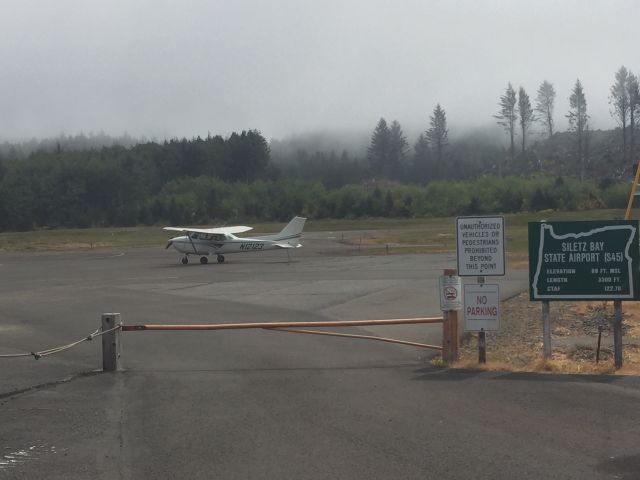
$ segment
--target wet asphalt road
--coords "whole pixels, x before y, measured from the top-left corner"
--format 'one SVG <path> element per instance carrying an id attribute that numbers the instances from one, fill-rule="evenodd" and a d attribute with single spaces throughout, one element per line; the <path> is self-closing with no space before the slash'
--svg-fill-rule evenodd
<path id="1" fill-rule="evenodd" d="M 262 331 L 214 332 L 123 332 L 123 371 L 112 374 L 94 373 L 101 365 L 100 343 L 95 341 L 35 362 L 32 358 L 0 359 L 0 478 L 110 479 L 217 478 L 452 478 L 637 478 L 640 471 L 639 380 L 633 377 L 587 377 L 461 372 L 434 369 L 426 360 L 424 351 L 381 343 Z M 313 234 L 288 262 L 284 252 L 228 256 L 226 264 L 180 266 L 176 255 L 160 249 L 0 255 L 0 354 L 44 349 L 84 337 L 98 327 L 102 312 L 120 312 L 125 323 L 189 323 L 387 318 L 438 315 L 437 278 L 443 268 L 455 267 L 454 255 L 352 256 L 321 234 Z M 439 342 L 439 326 L 379 327 L 374 332 L 415 341 Z M 525 271 L 518 271 L 500 280 L 503 297 L 526 288 Z"/>

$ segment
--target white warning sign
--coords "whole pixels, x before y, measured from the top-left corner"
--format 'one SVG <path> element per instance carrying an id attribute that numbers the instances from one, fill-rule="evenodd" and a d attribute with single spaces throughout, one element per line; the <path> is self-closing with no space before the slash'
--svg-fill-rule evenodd
<path id="1" fill-rule="evenodd" d="M 454 275 L 445 275 L 439 277 L 440 295 L 440 310 L 462 310 L 462 286 L 461 277 Z"/>
<path id="2" fill-rule="evenodd" d="M 496 284 L 466 284 L 464 287 L 464 318 L 466 331 L 499 331 L 500 303 L 499 286 Z"/>
<path id="3" fill-rule="evenodd" d="M 458 276 L 501 276 L 505 274 L 504 217 L 500 216 L 494 217 L 481 216 L 477 217 L 458 217 L 456 230 L 457 236 L 457 248 Z"/>

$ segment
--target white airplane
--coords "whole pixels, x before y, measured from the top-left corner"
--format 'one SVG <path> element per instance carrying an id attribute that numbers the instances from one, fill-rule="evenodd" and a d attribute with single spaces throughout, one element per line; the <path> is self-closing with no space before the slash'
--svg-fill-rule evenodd
<path id="1" fill-rule="evenodd" d="M 233 226 L 204 229 L 187 227 L 164 227 L 164 230 L 186 233 L 186 235 L 171 238 L 165 248 L 172 246 L 179 252 L 184 255 L 180 261 L 184 264 L 188 264 L 190 255 L 200 255 L 200 264 L 207 264 L 209 255 L 216 254 L 218 263 L 223 263 L 225 259 L 224 254 L 242 252 L 254 252 L 281 248 L 285 249 L 298 248 L 302 246 L 299 242 L 306 218 L 296 216 L 288 223 L 280 233 L 252 238 L 238 238 L 234 234 L 250 231 L 253 227 L 241 226 Z"/>

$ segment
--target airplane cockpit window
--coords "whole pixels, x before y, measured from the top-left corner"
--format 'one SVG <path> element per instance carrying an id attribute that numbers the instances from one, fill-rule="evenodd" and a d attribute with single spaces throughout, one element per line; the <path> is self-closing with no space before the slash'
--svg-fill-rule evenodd
<path id="1" fill-rule="evenodd" d="M 209 240 L 215 239 L 219 235 L 215 235 L 199 232 L 193 232 L 189 235 L 192 239 Z"/>

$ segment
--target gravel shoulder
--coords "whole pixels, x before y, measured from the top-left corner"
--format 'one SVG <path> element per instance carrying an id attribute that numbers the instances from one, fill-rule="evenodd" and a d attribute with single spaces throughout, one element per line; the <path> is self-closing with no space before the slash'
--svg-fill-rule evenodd
<path id="1" fill-rule="evenodd" d="M 477 367 L 495 370 L 532 371 L 547 371 L 571 373 L 601 373 L 640 374 L 640 302 L 623 302 L 623 343 L 624 367 L 616 372 L 613 363 L 613 336 L 611 325 L 613 314 L 613 302 L 551 302 L 552 359 L 546 362 L 543 359 L 542 319 L 542 303 L 529 301 L 528 292 L 524 292 L 502 303 L 500 332 L 487 332 L 487 365 L 478 365 L 477 333 L 468 333 L 460 344 L 460 359 L 456 366 L 465 368 Z M 599 327 L 602 331 L 599 362 L 596 361 Z"/>

